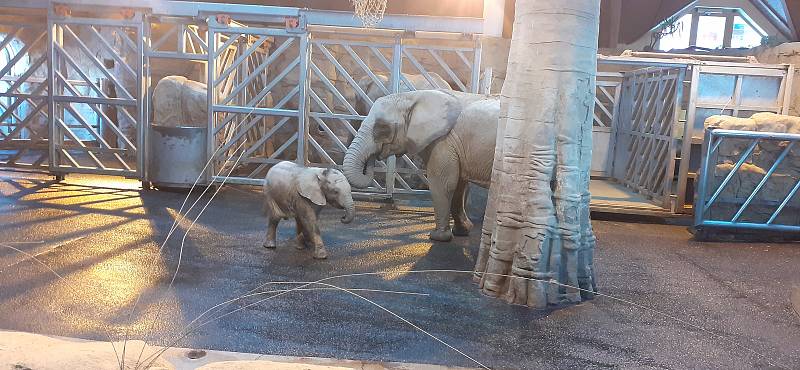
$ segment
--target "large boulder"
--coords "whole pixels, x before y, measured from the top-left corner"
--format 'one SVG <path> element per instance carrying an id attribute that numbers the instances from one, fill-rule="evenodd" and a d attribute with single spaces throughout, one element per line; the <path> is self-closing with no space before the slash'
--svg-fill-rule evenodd
<path id="1" fill-rule="evenodd" d="M 172 127 L 184 126 L 197 127 L 206 127 L 208 122 L 207 109 L 207 89 L 206 84 L 190 80 L 182 76 L 167 76 L 158 82 L 153 92 L 152 104 L 154 113 L 153 124 Z"/>

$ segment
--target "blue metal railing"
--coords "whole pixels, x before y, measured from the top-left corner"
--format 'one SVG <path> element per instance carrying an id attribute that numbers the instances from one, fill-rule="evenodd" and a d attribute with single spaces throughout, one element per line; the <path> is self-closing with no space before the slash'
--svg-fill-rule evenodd
<path id="1" fill-rule="evenodd" d="M 694 225 L 696 229 L 715 227 L 752 230 L 767 230 L 783 232 L 800 232 L 800 197 L 797 197 L 800 185 L 800 134 L 726 130 L 710 127 L 705 132 L 702 150 L 702 157 L 694 209 Z"/>

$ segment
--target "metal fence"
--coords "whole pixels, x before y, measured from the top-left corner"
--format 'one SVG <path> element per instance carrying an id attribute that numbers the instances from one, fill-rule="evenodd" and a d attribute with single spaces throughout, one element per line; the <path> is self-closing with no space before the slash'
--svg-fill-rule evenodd
<path id="1" fill-rule="evenodd" d="M 800 134 L 794 134 L 725 130 L 710 128 L 705 131 L 702 152 L 702 159 L 695 202 L 695 228 L 733 228 L 753 230 L 770 230 L 782 232 L 800 232 L 800 198 L 797 193 L 800 188 Z"/>
<path id="2" fill-rule="evenodd" d="M 616 163 L 615 176 L 621 183 L 648 197 L 665 208 L 669 208 L 673 191 L 673 179 L 678 148 L 673 131 L 678 124 L 678 120 L 685 73 L 685 68 L 649 67 L 625 73 L 623 85 L 625 103 L 622 109 L 622 119 L 616 137 L 615 149 L 620 160 Z"/>
<path id="3" fill-rule="evenodd" d="M 790 65 L 768 65 L 762 64 L 631 57 L 601 57 L 599 63 L 606 70 L 615 65 L 624 76 L 621 94 L 617 102 L 616 118 L 609 129 L 613 134 L 608 146 L 595 151 L 601 156 L 593 158 L 593 176 L 606 176 L 609 172 L 613 180 L 642 195 L 668 213 L 690 213 L 700 165 L 703 123 L 708 116 L 722 114 L 747 117 L 756 112 L 771 112 L 784 114 L 788 112 L 794 68 Z M 598 105 L 596 101 L 594 137 L 603 138 L 605 112 Z M 603 82 L 599 73 L 598 86 Z"/>
<path id="4" fill-rule="evenodd" d="M 44 48 L 48 41 L 47 25 L 27 22 L 0 23 L 8 32 L 0 34 L 0 165 L 12 167 L 46 169 L 48 165 L 48 152 L 49 82 L 47 72 L 47 53 L 30 53 L 37 48 Z M 19 37 L 26 32 L 29 36 L 25 43 Z"/>
<path id="5" fill-rule="evenodd" d="M 51 93 L 50 106 L 50 171 L 54 173 L 94 173 L 119 175 L 142 178 L 146 152 L 141 148 L 146 130 L 144 113 L 143 30 L 142 15 L 136 12 L 130 19 L 118 20 L 51 15 L 48 19 L 50 34 L 49 54 L 50 58 L 49 80 Z M 93 125 L 83 112 L 90 112 L 100 118 L 102 124 L 98 127 Z M 70 79 L 77 79 L 89 88 L 82 90 L 70 83 Z M 101 74 L 109 86 L 103 86 L 101 80 L 90 78 L 90 70 L 94 75 Z"/>
<path id="6" fill-rule="evenodd" d="M 131 8 L 111 7 L 99 0 L 66 0 L 60 3 L 15 1 L 8 3 L 8 16 L 19 10 L 20 21 L 2 20 L 0 36 L 0 58 L 7 54 L 0 71 L 0 166 L 45 168 L 59 177 L 71 172 L 119 175 L 148 181 L 148 139 L 153 112 L 152 97 L 157 80 L 154 66 L 167 59 L 207 63 L 204 78 L 208 88 L 208 144 L 205 153 L 212 164 L 207 181 L 218 182 L 225 178 L 234 183 L 260 184 L 270 165 L 282 160 L 291 160 L 306 166 L 341 166 L 346 149 L 376 97 L 425 87 L 413 75 L 433 85 L 442 78 L 455 90 L 478 92 L 480 64 L 479 19 L 387 15 L 383 23 L 394 29 L 360 29 L 350 14 L 283 7 L 233 5 L 171 1 L 157 2 L 130 0 Z M 404 156 L 375 162 L 371 170 L 380 174 L 369 191 L 387 194 L 427 192 L 427 180 L 420 159 Z M 365 77 L 378 94 L 362 85 Z"/>
<path id="7" fill-rule="evenodd" d="M 387 30 L 348 30 L 319 27 L 294 29 L 225 24 L 209 19 L 209 29 L 209 111 L 210 132 L 208 152 L 214 161 L 214 181 L 250 184 L 261 184 L 269 166 L 282 160 L 290 160 L 305 166 L 338 167 L 342 165 L 345 153 L 375 99 L 388 94 L 437 86 L 442 79 L 455 90 L 477 92 L 479 88 L 480 43 L 476 38 L 459 35 L 448 39 L 425 39 L 403 32 Z M 378 175 L 368 192 L 391 195 L 400 193 L 419 194 L 427 192 L 427 181 L 421 159 L 404 156 L 374 162 L 368 170 Z"/>
<path id="8" fill-rule="evenodd" d="M 790 65 L 757 65 L 720 63 L 716 65 L 693 65 L 690 79 L 691 87 L 687 97 L 685 130 L 677 135 L 683 138 L 677 182 L 676 204 L 674 208 L 675 212 L 689 212 L 693 197 L 691 190 L 693 186 L 692 181 L 697 175 L 701 157 L 691 158 L 692 146 L 698 149 L 703 140 L 704 122 L 709 116 L 722 114 L 740 117 L 748 117 L 757 112 L 770 112 L 788 115 L 794 72 L 794 67 Z"/>

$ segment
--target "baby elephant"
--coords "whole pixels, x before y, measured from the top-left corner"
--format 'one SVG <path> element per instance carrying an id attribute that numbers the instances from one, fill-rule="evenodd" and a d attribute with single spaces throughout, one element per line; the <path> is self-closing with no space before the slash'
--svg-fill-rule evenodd
<path id="1" fill-rule="evenodd" d="M 341 221 L 349 224 L 354 218 L 354 204 L 349 183 L 343 174 L 336 169 L 314 168 L 304 168 L 292 162 L 283 161 L 271 168 L 267 174 L 263 190 L 265 206 L 268 219 L 268 225 L 264 247 L 271 248 L 276 248 L 276 228 L 281 219 L 295 218 L 297 225 L 297 248 L 301 249 L 307 246 L 314 246 L 313 258 L 322 259 L 327 258 L 327 253 L 321 237 L 318 222 L 319 213 L 326 204 L 347 210 Z"/>

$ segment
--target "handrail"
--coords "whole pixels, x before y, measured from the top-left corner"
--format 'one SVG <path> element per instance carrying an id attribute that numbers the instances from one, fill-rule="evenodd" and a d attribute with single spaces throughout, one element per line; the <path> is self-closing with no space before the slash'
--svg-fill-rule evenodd
<path id="1" fill-rule="evenodd" d="M 705 228 L 721 227 L 730 229 L 751 230 L 769 230 L 779 232 L 793 232 L 800 233 L 800 224 L 775 222 L 779 216 L 786 213 L 785 209 L 800 189 L 800 179 L 791 178 L 794 184 L 785 189 L 780 189 L 779 198 L 766 200 L 762 199 L 759 204 L 769 215 L 760 219 L 742 219 L 748 209 L 757 203 L 756 199 L 776 172 L 781 163 L 784 163 L 789 154 L 800 140 L 800 134 L 731 130 L 707 127 L 705 133 L 703 143 L 699 177 L 694 209 L 694 228 L 702 233 Z M 726 187 L 730 186 L 734 177 L 753 153 L 755 146 L 767 141 L 789 142 L 782 149 L 777 157 L 761 164 L 765 170 L 761 178 L 753 189 L 737 189 L 737 191 L 750 192 L 747 196 L 726 201 L 728 206 L 733 205 L 736 210 L 731 216 L 722 211 L 715 215 L 709 212 L 719 200 Z M 712 180 L 718 160 L 722 140 L 732 140 L 751 140 L 747 149 L 737 153 L 736 163 L 720 184 L 715 186 Z"/>

